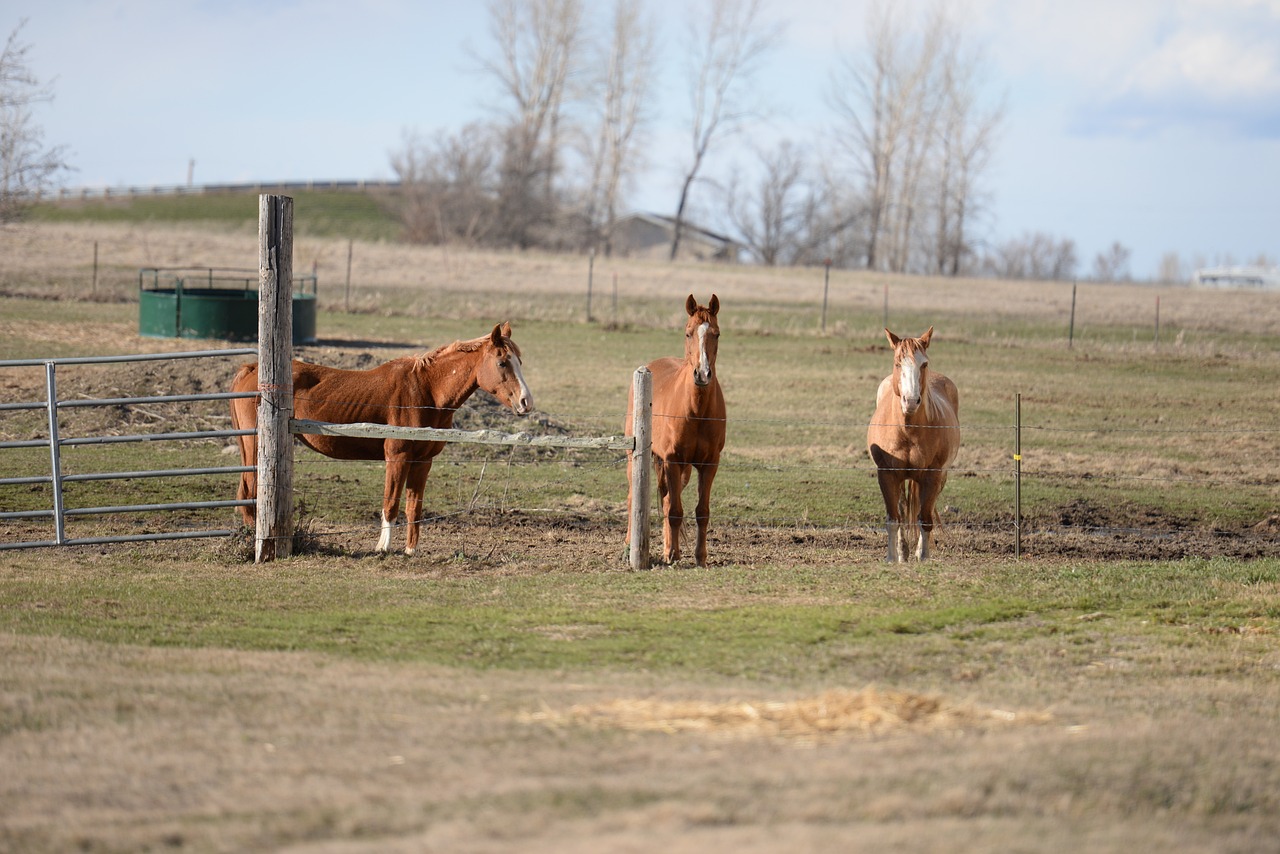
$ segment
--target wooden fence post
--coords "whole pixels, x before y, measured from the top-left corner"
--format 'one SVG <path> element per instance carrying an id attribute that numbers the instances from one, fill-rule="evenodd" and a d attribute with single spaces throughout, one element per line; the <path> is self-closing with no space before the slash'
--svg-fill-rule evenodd
<path id="1" fill-rule="evenodd" d="M 293 438 L 288 428 L 293 412 L 292 358 L 292 281 L 293 201 L 292 197 L 262 194 L 259 207 L 259 386 L 255 554 L 258 564 L 291 555 L 293 540 Z"/>
<path id="2" fill-rule="evenodd" d="M 635 445 L 629 464 L 631 468 L 631 516 L 630 521 L 631 539 L 629 545 L 631 567 L 637 570 L 648 569 L 650 564 L 650 505 L 652 462 L 651 439 L 652 413 L 652 375 L 647 367 L 642 366 L 636 370 L 633 376 L 633 398 L 634 402 L 633 431 Z"/>

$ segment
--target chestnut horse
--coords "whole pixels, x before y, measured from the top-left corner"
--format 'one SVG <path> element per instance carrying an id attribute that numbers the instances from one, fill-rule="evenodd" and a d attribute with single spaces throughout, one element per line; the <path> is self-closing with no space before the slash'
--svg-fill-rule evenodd
<path id="1" fill-rule="evenodd" d="M 494 327 L 489 335 L 436 348 L 426 354 L 402 357 L 368 370 L 347 370 L 293 361 L 294 418 L 342 424 L 364 422 L 397 426 L 451 428 L 455 411 L 480 387 L 518 414 L 528 414 L 533 405 L 531 393 L 522 375 L 521 354 L 508 323 Z M 386 460 L 386 470 L 378 553 L 390 550 L 391 530 L 398 517 L 401 492 L 405 489 L 407 528 L 405 555 L 413 555 L 417 546 L 425 485 L 434 457 L 444 449 L 445 442 L 315 435 L 298 435 L 300 442 L 326 456 L 348 460 Z M 236 429 L 254 429 L 257 423 L 257 398 L 238 398 L 231 401 L 232 420 Z M 258 391 L 258 365 L 243 365 L 233 380 L 232 391 Z M 239 436 L 243 466 L 256 466 L 256 435 Z M 256 472 L 243 473 L 236 497 L 242 500 L 256 498 Z M 252 506 L 240 508 L 246 524 L 253 525 L 255 512 Z"/>
<path id="2" fill-rule="evenodd" d="M 706 566 L 711 490 L 726 437 L 726 407 L 716 371 L 719 331 L 718 321 L 719 299 L 713 294 L 707 306 L 700 306 L 691 293 L 686 302 L 685 352 L 683 359 L 668 356 L 648 363 L 652 376 L 652 453 L 658 493 L 664 516 L 663 540 L 664 560 L 673 564 L 681 558 L 680 533 L 683 520 L 682 492 L 695 468 L 698 472 L 697 535 L 695 555 L 698 566 Z M 634 407 L 633 393 L 629 392 L 628 407 L 624 430 L 628 436 L 632 431 Z M 628 489 L 628 540 L 630 544 L 630 493 Z M 631 470 L 627 467 L 630 487 Z"/>
<path id="3" fill-rule="evenodd" d="M 885 328 L 894 356 L 893 372 L 878 385 L 876 410 L 867 431 L 868 450 L 877 467 L 878 481 L 887 513 L 888 545 L 886 560 L 893 563 L 905 560 L 910 541 L 915 540 L 915 557 L 922 562 L 929 558 L 931 532 L 937 517 L 935 507 L 960 444 L 958 389 L 950 379 L 929 369 L 927 350 L 933 331 L 932 325 L 920 338 L 900 338 Z"/>

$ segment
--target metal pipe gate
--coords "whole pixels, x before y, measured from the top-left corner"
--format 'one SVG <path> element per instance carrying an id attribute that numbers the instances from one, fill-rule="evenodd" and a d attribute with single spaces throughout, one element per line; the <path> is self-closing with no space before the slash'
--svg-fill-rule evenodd
<path id="1" fill-rule="evenodd" d="M 254 430 L 221 430 L 62 438 L 59 434 L 59 413 L 62 408 L 125 405 L 141 403 L 221 400 L 257 396 L 253 393 L 215 393 L 59 401 L 57 391 L 57 365 L 97 364 L 231 356 L 258 356 L 255 347 L 158 354 L 0 361 L 0 367 L 43 367 L 45 372 L 45 401 L 0 404 L 0 411 L 47 410 L 48 437 L 43 439 L 0 442 L 0 450 L 48 446 L 50 455 L 50 475 L 0 478 L 0 485 L 48 484 L 52 486 L 53 507 L 46 510 L 0 512 L 0 519 L 53 518 L 54 540 L 0 543 L 0 550 L 65 545 L 78 545 L 183 539 L 231 535 L 230 529 L 126 535 L 110 537 L 67 538 L 65 524 L 66 517 L 130 512 L 251 506 L 254 502 L 235 500 L 111 506 L 66 509 L 62 489 L 65 483 L 98 480 L 242 473 L 255 469 L 243 466 L 91 473 L 68 475 L 62 473 L 60 448 L 68 446 L 231 437 L 254 434 Z"/>

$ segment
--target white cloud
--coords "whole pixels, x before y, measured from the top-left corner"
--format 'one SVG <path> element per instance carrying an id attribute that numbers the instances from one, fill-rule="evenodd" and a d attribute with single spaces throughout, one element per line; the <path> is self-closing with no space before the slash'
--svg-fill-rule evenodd
<path id="1" fill-rule="evenodd" d="M 991 45 L 993 57 L 1012 80 L 1027 76 L 1051 83 L 1073 117 L 1069 122 L 1075 130 L 1090 133 L 1147 133 L 1169 127 L 1210 123 L 1235 135 L 1280 137 L 1280 0 L 1078 0 L 1069 4 L 1047 0 L 969 0 L 979 12 L 977 27 Z"/>
<path id="2" fill-rule="evenodd" d="M 1259 97 L 1275 96 L 1280 90 L 1280 45 L 1273 41 L 1260 42 L 1256 34 L 1214 29 L 1193 31 L 1188 29 L 1177 33 L 1137 66 L 1126 81 L 1128 91 L 1155 95 L 1189 89 L 1208 95 Z"/>

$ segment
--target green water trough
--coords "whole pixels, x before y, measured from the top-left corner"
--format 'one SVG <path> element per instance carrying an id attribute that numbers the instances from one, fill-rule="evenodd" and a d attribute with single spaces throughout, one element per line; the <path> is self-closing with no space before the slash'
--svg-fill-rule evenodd
<path id="1" fill-rule="evenodd" d="M 258 337 L 258 271 L 227 268 L 187 268 L 143 268 L 139 274 L 139 333 L 145 337 L 168 338 L 215 339 L 242 342 L 256 342 Z M 293 344 L 311 344 L 316 342 L 316 276 L 294 277 L 292 304 Z"/>

